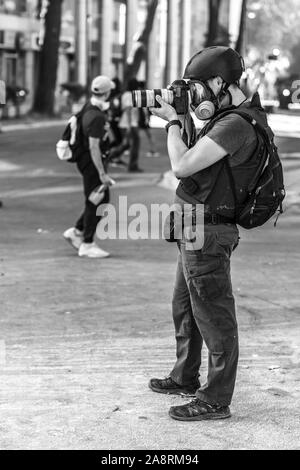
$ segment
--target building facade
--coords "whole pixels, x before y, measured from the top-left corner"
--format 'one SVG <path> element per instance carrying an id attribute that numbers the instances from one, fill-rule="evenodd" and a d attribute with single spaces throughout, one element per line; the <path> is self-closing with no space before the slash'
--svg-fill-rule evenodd
<path id="1" fill-rule="evenodd" d="M 0 0 L 0 78 L 5 81 L 9 91 L 19 88 L 26 90 L 27 95 L 25 100 L 16 108 L 11 98 L 10 94 L 8 94 L 8 105 L 4 110 L 4 114 L 8 117 L 13 117 L 17 114 L 23 114 L 27 112 L 31 109 L 34 97 L 35 86 L 38 78 L 37 75 L 39 55 L 40 48 L 43 40 L 43 19 L 38 16 L 38 0 Z M 64 4 L 62 20 L 61 45 L 60 49 L 58 73 L 58 83 L 69 81 L 75 78 L 76 73 L 75 66 L 75 20 L 73 12 L 74 8 L 74 0 L 64 0 Z M 43 7 L 46 8 L 47 0 L 43 2 Z"/>
<path id="2" fill-rule="evenodd" d="M 27 1 L 10 1 L 0 0 L 0 77 L 10 87 L 20 86 L 26 88 L 30 93 L 30 88 L 35 81 L 35 55 L 38 51 L 39 21 L 36 17 L 34 7 L 34 2 Z"/>

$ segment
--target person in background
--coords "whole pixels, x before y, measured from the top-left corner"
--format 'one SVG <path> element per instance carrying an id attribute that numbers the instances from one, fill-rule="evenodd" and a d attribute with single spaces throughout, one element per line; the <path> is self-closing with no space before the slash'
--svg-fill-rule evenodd
<path id="1" fill-rule="evenodd" d="M 120 128 L 119 127 L 120 119 L 122 115 L 121 102 L 121 94 L 122 84 L 118 77 L 112 79 L 115 85 L 115 89 L 112 90 L 110 97 L 110 102 L 109 119 L 111 131 L 112 138 L 111 151 L 117 148 L 121 145 L 123 140 L 123 136 Z M 123 167 L 127 167 L 127 163 L 122 160 L 120 156 L 109 158 L 109 163 L 113 166 L 117 167 L 119 166 Z"/>
<path id="2" fill-rule="evenodd" d="M 156 148 L 155 143 L 152 136 L 150 124 L 150 119 L 151 115 L 148 108 L 143 108 L 139 109 L 139 128 L 145 132 L 148 142 L 149 147 L 149 151 L 147 152 L 146 157 L 155 158 L 159 157 L 161 155 L 157 152 Z M 140 82 L 140 87 L 138 87 L 142 90 L 146 90 L 146 86 L 145 82 L 141 81 Z"/>
<path id="3" fill-rule="evenodd" d="M 92 81 L 91 90 L 92 95 L 90 100 L 85 106 L 82 118 L 82 152 L 77 162 L 77 167 L 83 178 L 83 182 L 85 199 L 85 210 L 74 227 L 67 230 L 64 234 L 64 238 L 77 250 L 80 257 L 95 258 L 107 258 L 109 254 L 100 248 L 94 241 L 97 226 L 100 219 L 97 215 L 98 206 L 91 202 L 89 198 L 95 189 L 102 185 L 106 186 L 104 197 L 100 204 L 107 204 L 109 201 L 109 188 L 114 182 L 107 173 L 106 168 L 106 162 L 104 156 L 104 148 L 107 138 L 109 125 L 107 112 L 109 108 L 109 104 L 108 100 L 112 89 L 116 86 L 107 76 L 98 76 Z"/>
<path id="4" fill-rule="evenodd" d="M 128 172 L 142 172 L 138 165 L 140 147 L 139 124 L 139 110 L 132 107 L 131 91 L 139 89 L 139 81 L 135 78 L 131 78 L 128 83 L 127 89 L 123 94 L 121 98 L 121 105 L 122 113 L 119 124 L 119 127 L 122 133 L 123 137 L 122 143 L 111 152 L 110 157 L 113 160 L 119 157 L 127 150 L 129 150 L 129 157 Z"/>

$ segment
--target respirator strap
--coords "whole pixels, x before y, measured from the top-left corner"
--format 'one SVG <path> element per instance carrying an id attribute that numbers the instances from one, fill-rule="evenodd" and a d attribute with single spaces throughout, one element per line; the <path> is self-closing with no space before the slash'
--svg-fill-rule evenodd
<path id="1" fill-rule="evenodd" d="M 222 100 L 226 95 L 230 87 L 230 84 L 229 84 L 225 82 L 224 83 L 221 90 L 218 100 L 219 100 L 220 103 Z M 230 93 L 229 92 L 230 98 L 230 105 L 232 105 L 232 97 Z"/>

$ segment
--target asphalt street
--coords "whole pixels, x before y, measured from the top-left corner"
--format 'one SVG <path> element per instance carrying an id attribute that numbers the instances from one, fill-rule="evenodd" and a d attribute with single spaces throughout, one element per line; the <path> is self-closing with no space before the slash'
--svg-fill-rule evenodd
<path id="1" fill-rule="evenodd" d="M 285 212 L 275 230 L 271 222 L 264 228 L 249 232 L 241 231 L 241 244 L 233 258 L 232 272 L 240 329 L 241 354 L 236 392 L 232 406 L 233 418 L 225 422 L 183 423 L 172 421 L 168 416 L 169 406 L 183 402 L 181 398 L 155 395 L 147 388 L 148 378 L 166 376 L 172 367 L 175 351 L 170 304 L 176 264 L 176 248 L 161 240 L 107 240 L 100 245 L 113 256 L 105 260 L 81 260 L 62 238 L 63 231 L 72 226 L 82 208 L 81 182 L 73 165 L 58 162 L 54 150 L 62 128 L 57 124 L 45 128 L 10 130 L 0 135 L 0 197 L 5 205 L 0 211 L 0 290 L 1 294 L 0 339 L 0 449 L 300 449 L 300 410 L 300 292 L 299 285 L 300 263 L 299 239 L 300 189 L 300 154 L 297 130 L 288 125 L 279 133 L 278 144 L 283 157 L 288 193 Z M 166 148 L 166 133 L 159 128 L 153 130 L 161 158 L 145 158 L 147 146 L 144 135 L 140 166 L 146 170 L 142 175 L 131 175 L 120 169 L 111 170 L 117 186 L 113 190 L 113 201 L 126 194 L 130 203 L 143 203 L 148 207 L 153 203 L 172 202 L 174 192 L 159 185 L 162 174 L 170 169 Z M 205 377 L 206 365 L 205 360 L 200 374 Z"/>

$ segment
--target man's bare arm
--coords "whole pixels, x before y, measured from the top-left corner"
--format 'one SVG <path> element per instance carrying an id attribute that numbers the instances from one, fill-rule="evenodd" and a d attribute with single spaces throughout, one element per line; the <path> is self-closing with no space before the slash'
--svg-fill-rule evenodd
<path id="1" fill-rule="evenodd" d="M 175 125 L 168 130 L 168 152 L 173 172 L 178 178 L 182 178 L 190 176 L 209 167 L 226 156 L 227 152 L 220 146 L 207 136 L 202 138 L 189 150 L 183 141 L 179 126 Z M 151 109 L 151 113 L 168 121 L 178 120 L 178 116 L 174 108 L 162 100 L 162 98 L 158 96 L 156 98 L 161 107 Z"/>
<path id="2" fill-rule="evenodd" d="M 100 148 L 100 139 L 91 137 L 89 137 L 89 147 L 92 160 L 95 166 L 98 171 L 101 181 L 109 186 L 113 184 L 111 179 L 107 174 L 104 167 L 103 162 L 102 156 Z"/>
<path id="3" fill-rule="evenodd" d="M 182 178 L 190 176 L 213 165 L 215 163 L 225 157 L 228 153 L 224 149 L 213 141 L 213 140 L 206 136 L 200 139 L 196 144 L 196 145 L 189 150 L 182 141 L 180 131 L 178 126 L 174 126 L 169 129 L 168 142 L 168 149 L 172 167 L 174 173 L 177 177 Z"/>

